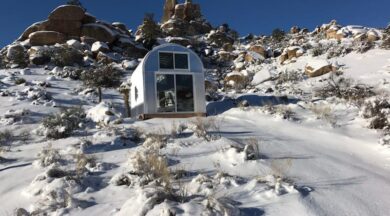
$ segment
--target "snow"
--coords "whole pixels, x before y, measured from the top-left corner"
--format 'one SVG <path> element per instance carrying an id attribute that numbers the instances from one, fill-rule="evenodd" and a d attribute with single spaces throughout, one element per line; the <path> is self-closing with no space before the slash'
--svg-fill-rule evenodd
<path id="1" fill-rule="evenodd" d="M 107 44 L 103 42 L 98 41 L 94 43 L 93 44 L 91 50 L 93 52 L 98 52 L 104 50 L 109 50 L 109 48 Z"/>
<path id="2" fill-rule="evenodd" d="M 314 71 L 315 71 L 327 66 L 331 65 L 330 64 L 328 61 L 324 60 L 312 60 L 307 63 L 307 67 L 311 67 L 313 72 Z"/>

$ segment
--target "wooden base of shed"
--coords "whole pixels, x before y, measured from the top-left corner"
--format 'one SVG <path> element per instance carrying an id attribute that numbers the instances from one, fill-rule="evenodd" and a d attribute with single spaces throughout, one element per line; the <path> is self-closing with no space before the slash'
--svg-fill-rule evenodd
<path id="1" fill-rule="evenodd" d="M 206 113 L 162 113 L 160 114 L 143 114 L 139 115 L 138 119 L 142 120 L 146 120 L 154 118 L 183 118 L 200 117 L 206 117 Z"/>

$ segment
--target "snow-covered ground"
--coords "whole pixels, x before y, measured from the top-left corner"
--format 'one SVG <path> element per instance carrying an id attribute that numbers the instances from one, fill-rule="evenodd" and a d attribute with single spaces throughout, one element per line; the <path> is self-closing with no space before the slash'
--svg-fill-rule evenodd
<path id="1" fill-rule="evenodd" d="M 378 144 L 380 132 L 366 128 L 367 121 L 359 116 L 359 109 L 351 104 L 335 100 L 304 101 L 304 97 L 289 95 L 289 99 L 279 106 L 296 114 L 289 120 L 268 113 L 264 106 L 275 99 L 274 95 L 259 93 L 244 93 L 233 96 L 249 101 L 252 106 L 244 108 L 234 108 L 230 99 L 208 103 L 210 114 L 219 114 L 211 117 L 216 125 L 210 132 L 214 139 L 207 141 L 194 135 L 191 129 L 194 119 L 154 119 L 146 121 L 135 121 L 125 118 L 122 123 L 100 127 L 88 122 L 85 130 L 65 139 L 49 140 L 36 134 L 41 118 L 63 106 L 83 105 L 84 109 L 89 110 L 94 107 L 100 112 L 106 105 L 96 106 L 96 95 L 75 93 L 74 89 L 80 87 L 80 82 L 50 76 L 49 71 L 39 68 L 21 74 L 19 70 L 1 70 L 2 90 L 7 89 L 12 95 L 0 97 L 0 113 L 4 114 L 11 109 L 16 111 L 27 110 L 26 114 L 9 123 L 9 118 L 1 117 L 1 130 L 11 130 L 16 136 L 27 130 L 32 135 L 27 141 L 15 140 L 10 150 L 1 155 L 5 161 L 0 164 L 0 215 L 13 215 L 15 208 L 24 208 L 30 211 L 45 207 L 51 203 L 66 203 L 64 207 L 52 211 L 54 215 L 167 215 L 171 209 L 178 215 L 199 215 L 204 211 L 217 212 L 222 208 L 233 216 L 239 212 L 244 215 L 388 215 L 390 211 L 390 150 Z M 145 151 L 147 145 L 125 138 L 134 128 L 145 133 L 171 134 L 171 127 L 180 123 L 190 127 L 177 137 L 169 138 L 159 153 L 165 156 L 171 171 L 185 171 L 184 176 L 175 179 L 173 183 L 181 189 L 183 200 L 174 203 L 171 199 L 159 200 L 157 194 L 164 193 L 151 186 L 140 185 L 136 177 L 132 175 L 130 184 L 118 186 L 114 183 L 117 176 L 130 174 L 134 153 Z M 390 88 L 390 51 L 375 49 L 363 54 L 353 53 L 329 60 L 343 66 L 345 75 L 359 82 L 367 84 L 388 93 Z M 53 149 L 58 149 L 62 163 L 58 166 L 65 170 L 74 170 L 75 163 L 72 155 L 78 155 L 81 150 L 86 155 L 93 155 L 97 165 L 89 169 L 81 183 L 64 178 L 51 178 L 44 174 L 53 166 L 45 167 L 37 165 L 37 155 L 51 143 Z M 123 111 L 121 96 L 113 90 L 104 90 L 105 102 L 112 102 L 115 112 Z M 302 70 L 314 57 L 303 56 L 294 63 L 282 66 L 281 70 Z M 323 77 L 301 80 L 297 85 L 307 93 L 320 84 Z M 258 144 L 260 155 L 257 160 L 247 160 L 244 149 L 251 141 Z M 331 108 L 331 117 L 322 118 L 312 109 L 313 105 Z M 48 81 L 52 86 L 23 92 L 28 87 L 38 87 L 34 81 Z M 28 86 L 10 84 L 15 77 L 22 77 L 27 80 Z M 98 121 L 107 111 L 101 113 L 92 112 L 92 119 Z M 44 91 L 49 92 L 53 99 L 40 97 Z M 258 89 L 264 89 L 273 84 L 265 83 L 259 85 Z M 71 196 L 72 204 L 68 206 L 67 193 Z M 91 145 L 83 145 L 84 140 L 89 140 Z M 38 92 L 40 96 L 28 97 Z M 66 198 L 60 199 L 61 193 Z M 141 212 L 146 209 L 151 211 Z"/>

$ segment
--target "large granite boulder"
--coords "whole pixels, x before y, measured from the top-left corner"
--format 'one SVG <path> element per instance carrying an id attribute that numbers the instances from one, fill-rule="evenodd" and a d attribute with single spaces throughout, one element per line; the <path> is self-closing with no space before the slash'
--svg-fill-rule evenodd
<path id="1" fill-rule="evenodd" d="M 177 0 L 165 0 L 164 10 L 163 12 L 163 16 L 161 22 L 162 23 L 164 23 L 168 21 L 174 14 L 176 3 L 177 5 Z"/>
<path id="2" fill-rule="evenodd" d="M 57 43 L 65 43 L 66 41 L 66 36 L 63 34 L 58 32 L 52 31 L 38 31 L 29 35 L 30 43 L 33 47 L 34 46 L 53 45 Z"/>
<path id="3" fill-rule="evenodd" d="M 53 10 L 49 16 L 49 20 L 54 20 L 79 21 L 83 20 L 85 13 L 84 9 L 78 6 L 72 5 L 62 5 Z"/>
<path id="4" fill-rule="evenodd" d="M 315 77 L 323 75 L 336 70 L 337 69 L 333 67 L 332 64 L 325 60 L 313 60 L 306 65 L 305 69 L 305 73 L 310 77 Z"/>
<path id="5" fill-rule="evenodd" d="M 22 34 L 18 39 L 18 41 L 23 41 L 29 38 L 29 35 L 32 33 L 40 30 L 40 25 L 41 27 L 42 22 L 39 22 L 35 23 L 28 27 Z"/>
<path id="6" fill-rule="evenodd" d="M 53 20 L 49 19 L 49 20 L 43 22 L 40 27 L 41 30 L 50 31 L 55 31 L 64 34 L 68 36 L 72 36 L 79 37 L 81 32 L 81 25 L 82 25 L 81 21 L 67 20 Z"/>
<path id="7" fill-rule="evenodd" d="M 92 23 L 88 24 L 82 25 L 81 32 L 81 36 L 89 37 L 94 38 L 98 41 L 104 42 L 111 43 L 115 41 L 117 37 L 117 33 L 113 31 L 113 30 L 102 24 L 96 23 Z"/>

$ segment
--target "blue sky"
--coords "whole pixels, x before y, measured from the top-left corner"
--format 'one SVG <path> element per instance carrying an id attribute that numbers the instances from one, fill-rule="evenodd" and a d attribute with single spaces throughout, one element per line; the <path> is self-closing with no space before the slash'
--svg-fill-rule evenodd
<path id="1" fill-rule="evenodd" d="M 356 24 L 375 27 L 385 27 L 390 21 L 390 0 L 192 0 L 201 4 L 204 16 L 214 25 L 218 25 L 224 23 L 229 23 L 231 27 L 239 31 L 242 36 L 251 32 L 257 34 L 268 34 L 276 27 L 288 30 L 292 25 L 297 25 L 311 29 L 320 24 L 336 19 L 342 24 Z M 16 39 L 23 31 L 27 27 L 34 22 L 46 19 L 50 11 L 62 3 L 66 2 L 66 0 L 2 0 L 0 7 L 0 48 Z M 119 21 L 126 23 L 130 28 L 134 29 L 140 24 L 145 12 L 154 13 L 157 20 L 161 17 L 164 0 L 81 0 L 88 11 L 100 19 L 112 22 Z"/>

